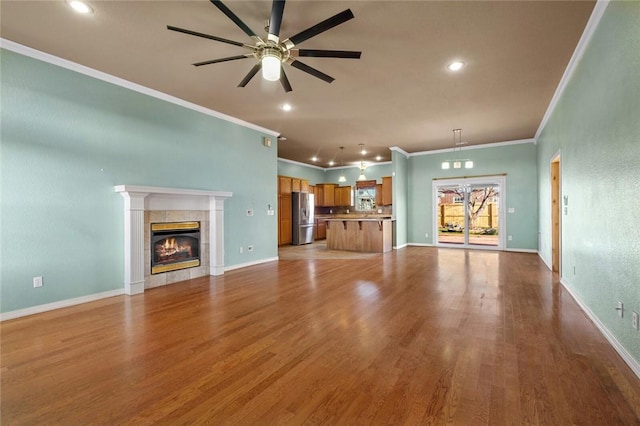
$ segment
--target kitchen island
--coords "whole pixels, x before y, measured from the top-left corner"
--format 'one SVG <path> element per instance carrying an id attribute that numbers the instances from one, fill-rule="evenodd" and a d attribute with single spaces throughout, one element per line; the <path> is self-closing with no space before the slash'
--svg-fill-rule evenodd
<path id="1" fill-rule="evenodd" d="M 327 249 L 374 253 L 384 253 L 392 250 L 393 219 L 389 216 L 383 217 L 343 217 L 324 218 L 327 224 L 326 235 L 327 245 Z"/>

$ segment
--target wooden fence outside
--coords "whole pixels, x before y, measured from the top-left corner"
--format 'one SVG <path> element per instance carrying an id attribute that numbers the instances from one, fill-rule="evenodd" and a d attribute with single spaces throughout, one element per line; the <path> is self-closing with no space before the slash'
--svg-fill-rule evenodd
<path id="1" fill-rule="evenodd" d="M 441 228 L 447 227 L 447 224 L 452 224 L 460 227 L 464 227 L 465 218 L 464 215 L 464 204 L 456 203 L 439 205 L 438 219 Z M 498 228 L 499 224 L 498 217 L 498 206 L 493 203 L 489 203 L 486 207 L 476 219 L 474 226 L 476 228 Z"/>

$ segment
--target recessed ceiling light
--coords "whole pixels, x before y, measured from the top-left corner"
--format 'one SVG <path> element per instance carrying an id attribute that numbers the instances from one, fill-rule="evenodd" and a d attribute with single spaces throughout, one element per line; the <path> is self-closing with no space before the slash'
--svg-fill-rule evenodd
<path id="1" fill-rule="evenodd" d="M 376 161 L 381 161 L 382 159 L 382 157 L 378 155 L 377 157 L 376 155 Z"/>
<path id="2" fill-rule="evenodd" d="M 93 12 L 93 9 L 86 3 L 79 0 L 72 0 L 67 2 L 67 4 L 77 12 L 83 14 L 89 14 Z"/>
<path id="3" fill-rule="evenodd" d="M 329 161 L 329 166 L 333 166 L 335 164 L 333 160 Z"/>
<path id="4" fill-rule="evenodd" d="M 314 162 L 317 162 L 318 160 L 319 159 L 315 156 L 310 159 Z"/>
<path id="5" fill-rule="evenodd" d="M 447 66 L 450 71 L 458 71 L 462 69 L 464 67 L 465 63 L 461 61 L 456 61 L 451 63 Z"/>
<path id="6" fill-rule="evenodd" d="M 281 108 L 283 109 L 281 110 L 287 111 L 291 111 L 292 107 L 290 104 L 283 104 Z"/>

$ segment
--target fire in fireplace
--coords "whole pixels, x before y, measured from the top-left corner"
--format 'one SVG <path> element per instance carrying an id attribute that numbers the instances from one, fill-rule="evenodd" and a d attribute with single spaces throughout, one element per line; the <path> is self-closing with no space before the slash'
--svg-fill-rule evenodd
<path id="1" fill-rule="evenodd" d="M 151 274 L 157 274 L 182 269 L 200 266 L 200 222 L 188 222 L 151 223 Z"/>

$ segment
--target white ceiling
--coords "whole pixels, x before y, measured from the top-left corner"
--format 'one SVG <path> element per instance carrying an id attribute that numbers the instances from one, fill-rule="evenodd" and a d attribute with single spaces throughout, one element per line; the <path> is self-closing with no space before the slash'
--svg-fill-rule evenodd
<path id="1" fill-rule="evenodd" d="M 452 128 L 463 128 L 462 139 L 472 145 L 533 138 L 596 2 L 592 1 L 287 1 L 280 36 L 286 38 L 350 7 L 356 18 L 295 46 L 300 48 L 362 51 L 362 59 L 300 58 L 303 62 L 335 78 L 331 85 L 292 67 L 285 68 L 294 91 L 286 94 L 278 82 L 266 82 L 258 75 L 244 88 L 236 87 L 255 63 L 251 59 L 194 67 L 195 62 L 247 53 L 242 48 L 166 30 L 167 24 L 246 43 L 252 42 L 243 32 L 207 0 L 185 1 L 90 1 L 95 13 L 85 16 L 74 14 L 63 1 L 0 1 L 1 37 L 282 133 L 288 140 L 279 143 L 278 155 L 282 158 L 313 164 L 310 157 L 317 155 L 323 168 L 330 159 L 340 159 L 339 147 L 344 145 L 344 164 L 381 156 L 384 162 L 390 160 L 389 146 L 397 146 L 410 153 L 453 147 Z M 271 1 L 225 1 L 226 5 L 258 34 L 267 36 L 263 29 L 271 8 Z M 456 58 L 465 61 L 466 66 L 459 74 L 448 71 L 445 66 Z M 294 109 L 287 113 L 278 108 L 288 102 Z M 357 144 L 364 144 L 368 154 L 362 158 Z"/>

